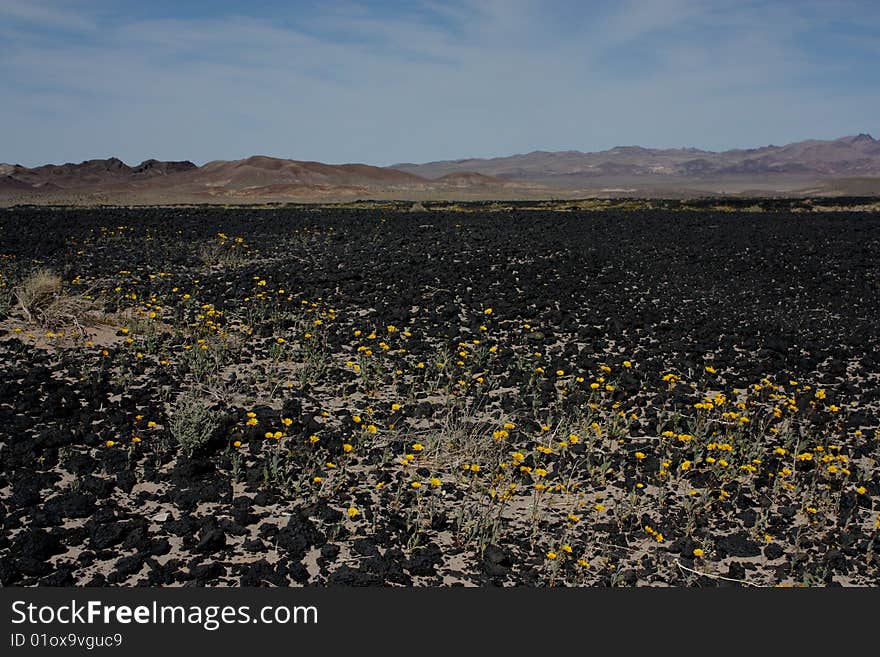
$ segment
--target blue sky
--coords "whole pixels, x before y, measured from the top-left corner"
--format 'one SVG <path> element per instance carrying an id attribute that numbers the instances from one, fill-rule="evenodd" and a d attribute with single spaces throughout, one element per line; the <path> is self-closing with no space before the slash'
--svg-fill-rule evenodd
<path id="1" fill-rule="evenodd" d="M 616 2 L 503 0 L 291 2 L 72 0 L 0 0 L 0 161 L 31 165 L 116 156 L 133 165 L 147 158 L 190 159 L 197 163 L 262 154 L 295 159 L 378 164 L 506 155 L 537 150 L 600 150 L 619 145 L 726 149 L 869 132 L 880 137 L 880 1 L 622 0 Z"/>

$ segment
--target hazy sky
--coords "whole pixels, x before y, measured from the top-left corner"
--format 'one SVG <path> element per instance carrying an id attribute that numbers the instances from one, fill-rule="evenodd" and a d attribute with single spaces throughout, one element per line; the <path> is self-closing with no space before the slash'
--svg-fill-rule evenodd
<path id="1" fill-rule="evenodd" d="M 604 2 L 575 1 L 476 0 L 393 2 L 278 2 L 206 0 L 0 0 L 0 161 L 31 165 L 117 156 L 133 165 L 147 158 L 205 161 L 261 154 L 297 159 L 378 164 L 506 155 L 537 150 L 599 150 L 619 145 L 725 149 L 880 131 L 880 3 L 876 1 L 623 0 Z"/>

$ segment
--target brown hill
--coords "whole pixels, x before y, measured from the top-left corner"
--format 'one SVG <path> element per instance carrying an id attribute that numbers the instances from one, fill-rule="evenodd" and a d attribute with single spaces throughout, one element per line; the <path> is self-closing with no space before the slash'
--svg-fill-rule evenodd
<path id="1" fill-rule="evenodd" d="M 58 165 L 50 164 L 32 168 L 16 165 L 6 174 L 20 183 L 24 183 L 34 189 L 46 191 L 53 189 L 80 191 L 98 188 L 102 189 L 132 182 L 139 179 L 162 175 L 168 175 L 195 169 L 196 165 L 191 162 L 161 162 L 157 160 L 148 160 L 135 167 L 130 167 L 118 158 L 113 157 L 106 159 L 92 159 L 77 164 L 69 163 Z"/>
<path id="2" fill-rule="evenodd" d="M 238 190 L 275 185 L 296 185 L 391 186 L 421 185 L 427 182 L 419 176 L 396 170 L 360 164 L 331 165 L 318 162 L 289 160 L 262 156 L 253 156 L 243 160 L 210 162 L 179 179 L 186 185 L 201 185 L 207 187 L 221 187 L 228 190 Z"/>
<path id="3" fill-rule="evenodd" d="M 28 169 L 17 170 L 13 175 L 18 179 L 36 186 L 49 182 L 62 188 L 81 188 L 91 186 L 102 185 L 123 180 L 131 174 L 131 168 L 117 158 L 112 157 L 107 159 L 98 159 L 88 160 L 78 164 L 68 163 L 61 165 L 50 164 Z"/>
<path id="4" fill-rule="evenodd" d="M 188 171 L 198 168 L 195 164 L 189 161 L 161 161 L 154 159 L 148 159 L 132 169 L 131 174 L 135 176 L 146 177 L 166 175 Z"/>
<path id="5" fill-rule="evenodd" d="M 39 188 L 33 186 L 10 175 L 2 175 L 0 178 L 0 192 L 33 193 L 40 191 Z"/>

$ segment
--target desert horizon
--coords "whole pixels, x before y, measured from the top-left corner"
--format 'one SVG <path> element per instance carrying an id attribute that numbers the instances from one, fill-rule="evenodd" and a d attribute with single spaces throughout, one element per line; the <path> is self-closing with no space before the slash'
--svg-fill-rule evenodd
<path id="1" fill-rule="evenodd" d="M 861 133 L 832 140 L 807 140 L 790 144 L 714 152 L 692 148 L 652 149 L 635 146 L 616 147 L 596 153 L 573 151 L 541 151 L 495 158 L 471 158 L 381 167 L 360 163 L 331 164 L 257 155 L 238 160 L 213 160 L 200 166 L 188 160 L 174 161 L 146 160 L 132 167 L 116 157 L 55 165 L 50 163 L 32 168 L 0 163 L 0 203 L 43 202 L 85 204 L 129 203 L 154 204 L 190 202 L 237 203 L 261 203 L 273 201 L 314 202 L 365 200 L 526 200 L 620 196 L 672 198 L 691 196 L 869 196 L 880 193 L 880 143 L 869 134 Z"/>

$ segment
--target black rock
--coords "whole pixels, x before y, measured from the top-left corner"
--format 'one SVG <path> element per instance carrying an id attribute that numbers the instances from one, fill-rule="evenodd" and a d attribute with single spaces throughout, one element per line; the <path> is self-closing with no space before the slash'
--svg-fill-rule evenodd
<path id="1" fill-rule="evenodd" d="M 95 508 L 95 503 L 93 497 L 84 493 L 74 492 L 66 492 L 49 499 L 45 504 L 44 508 L 47 513 L 56 513 L 62 517 L 73 518 L 82 518 L 89 517 L 93 512 Z"/>
<path id="2" fill-rule="evenodd" d="M 338 555 L 340 551 L 340 548 L 337 544 L 328 543 L 321 547 L 321 557 L 328 561 L 333 561 Z"/>
<path id="3" fill-rule="evenodd" d="M 213 521 L 204 523 L 198 535 L 198 543 L 195 550 L 204 553 L 213 553 L 221 550 L 225 548 L 227 540 L 224 531 Z"/>
<path id="4" fill-rule="evenodd" d="M 108 524 L 101 524 L 94 527 L 90 534 L 90 545 L 93 550 L 102 550 L 121 543 L 123 539 L 129 530 L 129 525 L 125 522 L 115 522 Z"/>
<path id="5" fill-rule="evenodd" d="M 115 572 L 122 577 L 127 577 L 140 571 L 144 563 L 144 556 L 139 554 L 127 556 L 121 558 L 114 564 Z"/>
<path id="6" fill-rule="evenodd" d="M 355 586 L 359 587 L 372 586 L 381 586 L 384 581 L 382 577 L 374 573 L 361 571 L 352 569 L 350 566 L 344 565 L 330 574 L 327 583 L 333 586 Z"/>
<path id="7" fill-rule="evenodd" d="M 785 554 L 784 550 L 778 544 L 772 543 L 766 546 L 763 551 L 766 558 L 770 560 L 775 560 L 780 558 Z"/>

